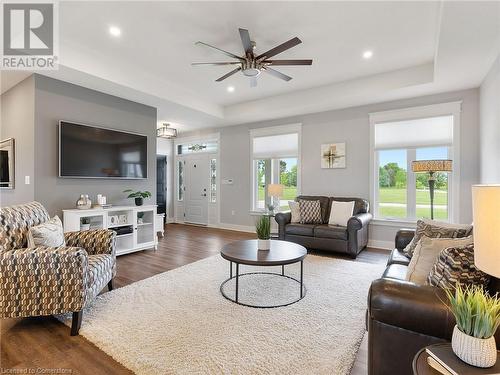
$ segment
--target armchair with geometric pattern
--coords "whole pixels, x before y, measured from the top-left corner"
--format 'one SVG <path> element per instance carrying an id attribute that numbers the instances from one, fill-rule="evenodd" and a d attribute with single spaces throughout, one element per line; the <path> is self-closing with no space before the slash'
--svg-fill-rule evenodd
<path id="1" fill-rule="evenodd" d="M 65 233 L 66 246 L 56 247 L 27 247 L 27 235 L 30 227 L 44 223 L 51 218 L 43 206 L 37 202 L 1 208 L 0 213 L 0 318 L 6 318 L 51 315 L 72 312 L 72 320 L 71 335 L 77 335 L 81 325 L 83 310 L 101 291 L 107 285 L 110 291 L 113 287 L 112 280 L 116 273 L 115 232 L 110 230 L 93 230 Z"/>

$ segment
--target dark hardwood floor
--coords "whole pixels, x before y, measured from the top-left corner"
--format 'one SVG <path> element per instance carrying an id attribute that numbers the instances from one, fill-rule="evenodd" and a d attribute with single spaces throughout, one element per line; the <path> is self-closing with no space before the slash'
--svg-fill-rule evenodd
<path id="1" fill-rule="evenodd" d="M 40 373 L 44 369 L 60 369 L 59 374 L 128 374 L 132 373 L 81 336 L 73 337 L 69 335 L 69 328 L 52 317 L 38 317 L 34 318 L 0 320 L 0 373 L 15 373 L 9 369 L 34 369 Z M 114 282 L 115 288 L 146 278 L 219 253 L 220 249 L 224 244 L 241 239 L 255 238 L 253 234 L 224 230 L 175 224 L 168 224 L 165 238 L 161 239 L 157 251 L 149 250 L 117 257 L 118 271 Z M 385 263 L 389 254 L 386 250 L 368 249 L 361 253 L 355 261 L 374 263 Z M 367 352 L 365 337 L 358 354 L 353 370 L 351 374 L 356 375 L 366 374 Z M 316 254 L 327 255 L 319 252 L 312 252 Z"/>

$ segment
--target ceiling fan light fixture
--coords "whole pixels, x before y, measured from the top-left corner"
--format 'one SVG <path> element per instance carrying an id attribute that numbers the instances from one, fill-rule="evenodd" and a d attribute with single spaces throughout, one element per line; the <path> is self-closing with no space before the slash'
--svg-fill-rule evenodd
<path id="1" fill-rule="evenodd" d="M 170 124 L 166 123 L 165 123 L 159 128 L 157 128 L 157 137 L 169 139 L 176 138 L 177 136 L 177 129 L 173 128 L 170 127 Z"/>
<path id="2" fill-rule="evenodd" d="M 243 70 L 243 74 L 248 77 L 256 77 L 261 73 L 260 69 L 254 68 L 248 68 Z"/>

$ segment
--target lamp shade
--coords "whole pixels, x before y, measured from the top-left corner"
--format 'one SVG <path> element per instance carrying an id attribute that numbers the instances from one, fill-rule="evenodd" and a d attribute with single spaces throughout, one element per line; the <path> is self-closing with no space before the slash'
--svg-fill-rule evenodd
<path id="1" fill-rule="evenodd" d="M 412 171 L 415 172 L 452 172 L 452 160 L 419 160 L 412 162 Z"/>
<path id="2" fill-rule="evenodd" d="M 488 274 L 498 278 L 500 275 L 500 185 L 474 185 L 472 188 L 474 231 L 474 257 L 476 267 Z"/>
<path id="3" fill-rule="evenodd" d="M 283 192 L 284 186 L 281 184 L 270 184 L 267 186 L 268 190 L 268 196 L 273 197 L 281 197 L 283 196 Z"/>

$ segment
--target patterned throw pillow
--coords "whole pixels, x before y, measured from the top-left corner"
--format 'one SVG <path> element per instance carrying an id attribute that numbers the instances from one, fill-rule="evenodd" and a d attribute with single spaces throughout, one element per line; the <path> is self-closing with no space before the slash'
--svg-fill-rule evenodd
<path id="1" fill-rule="evenodd" d="M 31 247 L 45 246 L 54 247 L 65 246 L 65 240 L 62 222 L 61 221 L 58 216 L 54 216 L 53 218 L 46 222 L 36 226 L 30 228 L 28 234 L 28 247 L 33 248 Z"/>
<path id="2" fill-rule="evenodd" d="M 432 220 L 418 220 L 414 238 L 412 240 L 406 247 L 403 252 L 408 258 L 412 258 L 415 247 L 422 237 L 424 235 L 431 238 L 461 238 L 466 237 L 472 234 L 473 227 L 470 225 L 451 224 Z"/>
<path id="3" fill-rule="evenodd" d="M 299 200 L 300 223 L 305 224 L 318 224 L 322 223 L 320 200 Z"/>
<path id="4" fill-rule="evenodd" d="M 474 263 L 474 244 L 462 247 L 452 247 L 442 250 L 438 258 L 430 272 L 427 279 L 428 284 L 445 289 L 455 288 L 456 284 L 459 283 L 463 285 L 474 284 L 474 285 L 487 286 L 490 280 L 490 276 L 477 268 Z"/>

